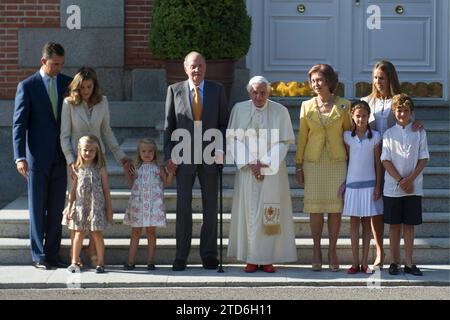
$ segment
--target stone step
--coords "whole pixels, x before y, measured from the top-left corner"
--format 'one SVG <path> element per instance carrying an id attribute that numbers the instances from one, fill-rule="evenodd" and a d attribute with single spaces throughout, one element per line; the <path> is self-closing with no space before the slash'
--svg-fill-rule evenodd
<path id="1" fill-rule="evenodd" d="M 421 120 L 424 126 L 427 133 L 427 139 L 428 145 L 449 145 L 450 133 L 450 128 L 449 121 L 435 120 Z M 163 141 L 164 127 L 163 123 L 159 123 L 154 129 L 159 132 L 159 142 L 162 146 Z M 299 120 L 292 120 L 292 124 L 294 131 L 295 138 L 297 139 L 298 135 L 299 125 Z"/>
<path id="2" fill-rule="evenodd" d="M 450 146 L 448 145 L 429 145 L 429 149 L 430 157 L 429 161 L 427 165 L 428 167 L 441 166 L 446 166 L 446 167 L 450 166 Z"/>
<path id="3" fill-rule="evenodd" d="M 131 126 L 129 125 L 144 127 L 148 125 L 154 126 L 158 121 L 164 120 L 164 109 L 165 101 L 150 101 L 144 100 L 142 101 L 109 101 L 112 125 L 115 126 Z M 418 100 L 414 100 L 415 107 L 414 111 L 416 119 L 423 120 L 431 120 L 435 119 L 450 120 L 450 110 L 448 102 L 444 102 L 424 99 Z M 292 97 L 270 97 L 271 100 L 278 102 L 287 107 L 290 113 L 291 119 L 296 120 L 299 118 L 301 102 L 310 98 Z"/>
<path id="4" fill-rule="evenodd" d="M 24 299 L 25 289 L 27 299 L 64 300 L 62 299 L 109 300 L 121 307 L 115 300 L 130 299 L 142 299 L 145 303 L 145 307 L 172 310 L 185 305 L 184 301 L 179 302 L 174 298 L 189 300 L 197 299 L 195 306 L 210 307 L 211 303 L 202 300 L 209 299 L 225 300 L 270 299 L 266 301 L 258 301 L 258 308 L 250 309 L 248 305 L 242 307 L 231 305 L 226 309 L 234 314 L 279 314 L 278 318 L 287 312 L 285 306 L 297 308 L 297 301 L 277 303 L 279 299 L 306 299 L 311 300 L 338 299 L 342 300 L 363 299 L 384 299 L 397 298 L 419 300 L 448 299 L 449 295 L 448 289 L 450 268 L 448 264 L 418 265 L 425 275 L 418 277 L 401 272 L 398 276 L 389 275 L 387 268 L 370 275 L 360 273 L 350 276 L 345 272 L 351 265 L 341 265 L 341 272 L 331 273 L 325 264 L 322 272 L 313 271 L 310 264 L 300 263 L 287 265 L 275 264 L 276 272 L 269 274 L 261 271 L 249 275 L 244 272 L 244 264 L 223 264 L 223 274 L 215 270 L 204 270 L 201 264 L 189 264 L 187 269 L 182 272 L 172 271 L 172 264 L 158 264 L 155 271 L 147 271 L 146 264 L 137 265 L 134 271 L 123 271 L 123 264 L 105 266 L 106 274 L 95 274 L 94 268 L 83 268 L 81 273 L 70 274 L 64 269 L 55 269 L 44 272 L 29 265 L 0 265 L 0 283 L 2 299 Z M 202 317 L 213 316 L 220 309 L 216 308 Z M 194 309 L 193 314 L 201 314 Z M 160 300 L 173 300 L 166 303 Z"/>
<path id="5" fill-rule="evenodd" d="M 435 119 L 448 120 L 450 119 L 450 110 L 448 102 L 444 102 L 428 100 L 420 100 L 414 99 L 414 106 L 415 104 L 414 112 L 416 119 L 421 120 L 431 120 Z M 271 97 L 271 99 L 280 103 L 287 107 L 290 113 L 291 119 L 299 119 L 300 110 L 301 102 L 308 99 L 301 98 L 289 97 Z"/>
<path id="6" fill-rule="evenodd" d="M 154 127 L 158 124 L 164 121 L 165 110 L 164 101 L 109 101 L 109 105 L 111 122 L 111 127 L 136 128 Z"/>
<path id="7" fill-rule="evenodd" d="M 426 167 L 424 170 L 424 188 L 435 189 L 444 189 L 450 187 L 450 167 Z M 113 165 L 108 165 L 109 181 L 111 188 L 127 188 L 126 180 L 123 174 L 123 170 L 121 166 L 115 164 Z M 223 188 L 234 188 L 234 182 L 237 168 L 233 166 L 225 166 L 223 170 Z M 295 167 L 291 166 L 287 168 L 289 181 L 291 189 L 296 189 L 298 186 L 295 180 Z M 201 188 L 197 178 L 194 185 L 195 188 Z M 173 182 L 173 187 L 175 188 L 177 182 Z"/>
<path id="8" fill-rule="evenodd" d="M 140 101 L 111 101 L 109 101 L 112 125 L 117 126 L 124 124 L 129 127 L 131 123 L 135 126 L 155 125 L 159 121 L 164 120 L 164 109 L 165 101 L 146 100 Z M 448 102 L 444 102 L 424 99 L 418 100 L 414 100 L 415 107 L 414 111 L 416 119 L 427 120 L 431 120 L 435 119 L 450 120 L 450 110 Z M 293 120 L 299 118 L 301 102 L 310 98 L 292 97 L 270 97 L 270 99 L 280 103 L 287 107 Z"/>
<path id="9" fill-rule="evenodd" d="M 414 262 L 417 264 L 447 264 L 449 260 L 449 254 L 450 250 L 448 238 L 416 238 L 414 245 Z M 31 264 L 29 244 L 29 239 L 5 238 L 0 238 L 0 260 L 3 265 L 12 264 L 16 265 Z M 105 239 L 105 263 L 119 265 L 124 263 L 127 258 L 129 246 L 129 238 L 121 239 Z M 171 264 L 175 256 L 175 239 L 168 239 L 158 238 L 157 245 L 155 264 Z M 312 252 L 313 244 L 312 239 L 296 239 L 296 243 L 298 259 L 298 263 L 305 264 L 310 264 L 312 259 Z M 351 245 L 350 239 L 338 239 L 337 248 L 337 254 L 341 264 L 350 264 L 352 260 Z M 199 252 L 199 239 L 193 237 L 191 251 L 188 260 L 188 264 L 196 264 L 201 263 Z M 145 264 L 146 260 L 146 256 L 147 244 L 146 240 L 141 240 L 136 260 L 136 264 Z M 70 239 L 63 239 L 61 247 L 61 256 L 64 260 L 69 261 Z M 223 239 L 223 262 L 226 264 L 237 263 L 236 259 L 227 257 L 227 249 L 228 239 Z M 324 258 L 323 263 L 327 264 L 327 255 L 328 239 L 324 238 L 321 243 L 323 248 L 322 253 Z M 372 242 L 368 261 L 374 261 L 375 257 L 375 248 Z M 386 256 L 389 257 L 389 241 L 385 240 L 385 246 Z M 401 241 L 401 253 L 403 258 L 404 250 L 403 241 Z M 88 244 L 86 238 L 84 244 Z"/>
<path id="10" fill-rule="evenodd" d="M 119 142 L 123 141 L 129 137 L 150 137 L 154 139 L 158 139 L 159 133 L 155 126 L 164 121 L 164 101 L 110 101 L 109 103 L 111 124 L 114 134 Z M 109 148 L 106 149 L 109 155 Z"/>
<path id="11" fill-rule="evenodd" d="M 430 160 L 426 167 L 433 167 L 437 166 L 448 167 L 450 164 L 450 143 L 444 144 L 429 144 Z M 128 138 L 121 144 L 121 149 L 130 157 L 135 160 L 136 154 L 137 146 L 139 139 L 137 138 Z M 286 157 L 286 162 L 288 166 L 295 166 L 296 145 L 290 145 L 289 150 Z M 158 149 L 158 159 L 160 163 L 164 163 L 164 159 L 162 137 L 161 139 L 155 139 Z M 109 163 L 115 164 L 116 162 L 111 157 Z"/>
<path id="12" fill-rule="evenodd" d="M 424 189 L 424 196 L 422 200 L 422 212 L 448 212 L 450 201 L 450 193 L 449 189 Z M 112 189 L 111 192 L 113 208 L 113 212 L 124 212 L 128 204 L 130 193 L 129 189 Z M 303 212 L 303 189 L 291 189 L 293 212 Z M 165 204 L 167 212 L 176 212 L 176 189 L 166 189 L 164 192 Z M 223 213 L 231 212 L 231 208 L 233 192 L 233 189 L 223 189 Z M 201 193 L 199 189 L 194 189 L 192 199 L 192 212 L 201 212 L 202 201 L 201 198 Z M 10 205 L 6 207 L 12 209 L 17 206 L 15 201 Z M 26 202 L 23 197 L 16 201 L 21 201 Z M 18 208 L 21 209 L 27 208 L 25 205 Z"/>
<path id="13" fill-rule="evenodd" d="M 426 167 L 435 167 L 439 166 L 444 167 L 448 167 L 450 164 L 450 148 L 449 144 L 445 145 L 435 144 L 429 145 L 429 149 L 430 159 Z M 296 146 L 291 145 L 287 154 L 286 158 L 286 162 L 288 166 L 295 166 Z"/>
<path id="14" fill-rule="evenodd" d="M 417 237 L 449 237 L 449 224 L 448 213 L 423 213 L 423 224 L 415 228 L 415 233 Z M 15 238 L 28 238 L 29 232 L 29 227 L 28 212 L 24 211 L 25 218 L 0 219 L 1 223 L 0 228 L 0 237 Z M 104 232 L 105 238 L 124 238 L 130 235 L 130 227 L 123 224 L 124 213 L 114 213 L 114 226 Z M 307 238 L 311 237 L 311 233 L 309 223 L 309 216 L 302 213 L 296 213 L 294 216 L 294 225 L 296 238 Z M 163 228 L 158 228 L 158 237 L 163 238 L 175 238 L 175 213 L 169 213 L 167 216 L 167 226 Z M 193 214 L 193 237 L 200 237 L 200 232 L 202 224 L 202 213 Z M 347 217 L 343 217 L 340 233 L 340 237 L 350 237 L 350 219 Z M 231 214 L 227 213 L 223 215 L 223 237 L 228 238 L 229 234 L 230 218 Z M 63 237 L 68 239 L 69 233 L 67 228 L 63 228 Z M 323 231 L 324 238 L 328 236 L 328 230 L 325 224 Z M 386 240 L 389 234 L 388 226 L 386 226 L 385 233 Z M 141 238 L 145 238 L 144 232 Z"/>
<path id="15" fill-rule="evenodd" d="M 27 198 L 21 197 L 0 211 L 0 238 L 28 238 L 29 232 L 29 216 L 27 208 Z M 423 224 L 416 227 L 415 232 L 417 237 L 449 237 L 449 226 L 450 214 L 447 212 L 423 212 Z M 105 231 L 105 238 L 121 238 L 128 237 L 130 233 L 130 227 L 123 224 L 124 212 L 114 212 L 114 226 Z M 311 233 L 309 223 L 309 215 L 301 212 L 293 212 L 295 234 L 297 238 L 307 238 L 311 237 Z M 167 226 L 164 228 L 158 228 L 158 237 L 165 238 L 173 238 L 175 234 L 176 213 L 170 211 L 167 215 Z M 193 213 L 193 237 L 199 237 L 202 223 L 202 213 Z M 340 237 L 350 237 L 350 219 L 343 216 Z M 229 229 L 231 214 L 227 212 L 223 214 L 223 234 L 226 239 L 229 234 Z M 67 238 L 69 235 L 67 228 L 63 228 L 63 237 Z M 324 236 L 328 236 L 328 231 L 325 225 L 323 231 Z M 388 237 L 388 228 L 386 225 L 385 237 Z M 325 224 L 327 219 L 325 214 Z M 142 237 L 146 237 L 143 233 Z"/>
<path id="16" fill-rule="evenodd" d="M 450 191 L 447 189 L 425 189 L 422 204 L 422 208 L 423 212 L 439 212 L 448 211 L 450 201 Z M 124 211 L 127 205 L 130 194 L 129 190 L 116 189 L 111 191 L 113 202 L 113 207 L 115 212 L 120 211 Z M 303 207 L 303 189 L 292 189 L 291 192 L 293 208 L 293 212 L 301 212 Z M 176 209 L 176 190 L 172 189 L 165 189 L 165 204 L 168 212 L 174 212 Z M 224 212 L 230 212 L 232 200 L 233 190 L 231 189 L 223 189 L 223 208 Z M 193 212 L 201 212 L 201 195 L 200 190 L 194 188 L 193 195 L 193 201 L 192 206 Z"/>

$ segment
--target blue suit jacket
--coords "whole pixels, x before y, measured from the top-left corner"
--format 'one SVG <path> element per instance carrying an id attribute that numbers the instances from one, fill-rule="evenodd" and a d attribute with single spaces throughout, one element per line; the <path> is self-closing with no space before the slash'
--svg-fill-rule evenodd
<path id="1" fill-rule="evenodd" d="M 22 158 L 26 157 L 28 164 L 30 170 L 47 170 L 53 162 L 65 161 L 60 144 L 60 130 L 62 102 L 72 78 L 62 74 L 57 75 L 58 101 L 58 118 L 55 119 L 52 109 L 50 100 L 40 73 L 36 72 L 35 74 L 22 81 L 18 84 L 15 101 L 15 108 L 13 120 L 13 137 L 14 159 Z"/>

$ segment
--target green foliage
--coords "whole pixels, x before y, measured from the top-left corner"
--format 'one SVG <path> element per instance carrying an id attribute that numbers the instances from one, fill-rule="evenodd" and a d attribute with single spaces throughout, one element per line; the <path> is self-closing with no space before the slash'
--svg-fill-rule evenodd
<path id="1" fill-rule="evenodd" d="M 149 45 L 154 54 L 165 59 L 183 59 L 185 55 L 191 51 L 198 51 L 208 59 L 237 59 L 247 54 L 250 44 L 251 19 L 246 12 L 245 0 L 154 0 L 151 22 Z"/>

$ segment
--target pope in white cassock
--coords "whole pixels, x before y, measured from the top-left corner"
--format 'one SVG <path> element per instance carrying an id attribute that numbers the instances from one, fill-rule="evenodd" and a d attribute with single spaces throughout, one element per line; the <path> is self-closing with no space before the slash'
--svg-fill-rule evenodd
<path id="1" fill-rule="evenodd" d="M 270 84 L 264 77 L 256 76 L 249 81 L 247 87 L 251 100 L 238 103 L 233 107 L 227 132 L 227 163 L 231 163 L 230 156 L 237 167 L 234 189 L 230 232 L 228 250 L 228 256 L 233 257 L 246 262 L 245 272 L 256 272 L 260 264 L 264 272 L 276 272 L 273 263 L 281 263 L 297 261 L 291 197 L 285 158 L 290 144 L 295 142 L 294 134 L 290 117 L 286 108 L 282 105 L 268 99 L 270 88 Z"/>

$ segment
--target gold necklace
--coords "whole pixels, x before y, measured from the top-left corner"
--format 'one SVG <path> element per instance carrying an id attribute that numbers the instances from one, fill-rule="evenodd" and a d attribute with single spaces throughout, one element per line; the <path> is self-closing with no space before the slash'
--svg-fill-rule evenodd
<path id="1" fill-rule="evenodd" d="M 327 101 L 323 102 L 320 105 L 319 102 L 319 96 L 316 97 L 316 100 L 319 112 L 322 113 L 329 113 L 331 110 L 333 106 L 332 100 L 333 102 L 334 100 L 334 96 L 335 95 L 331 94 Z M 323 108 L 323 110 L 322 111 L 319 109 Z M 329 107 L 331 104 L 331 108 Z M 329 112 L 324 112 L 327 111 Z"/>

